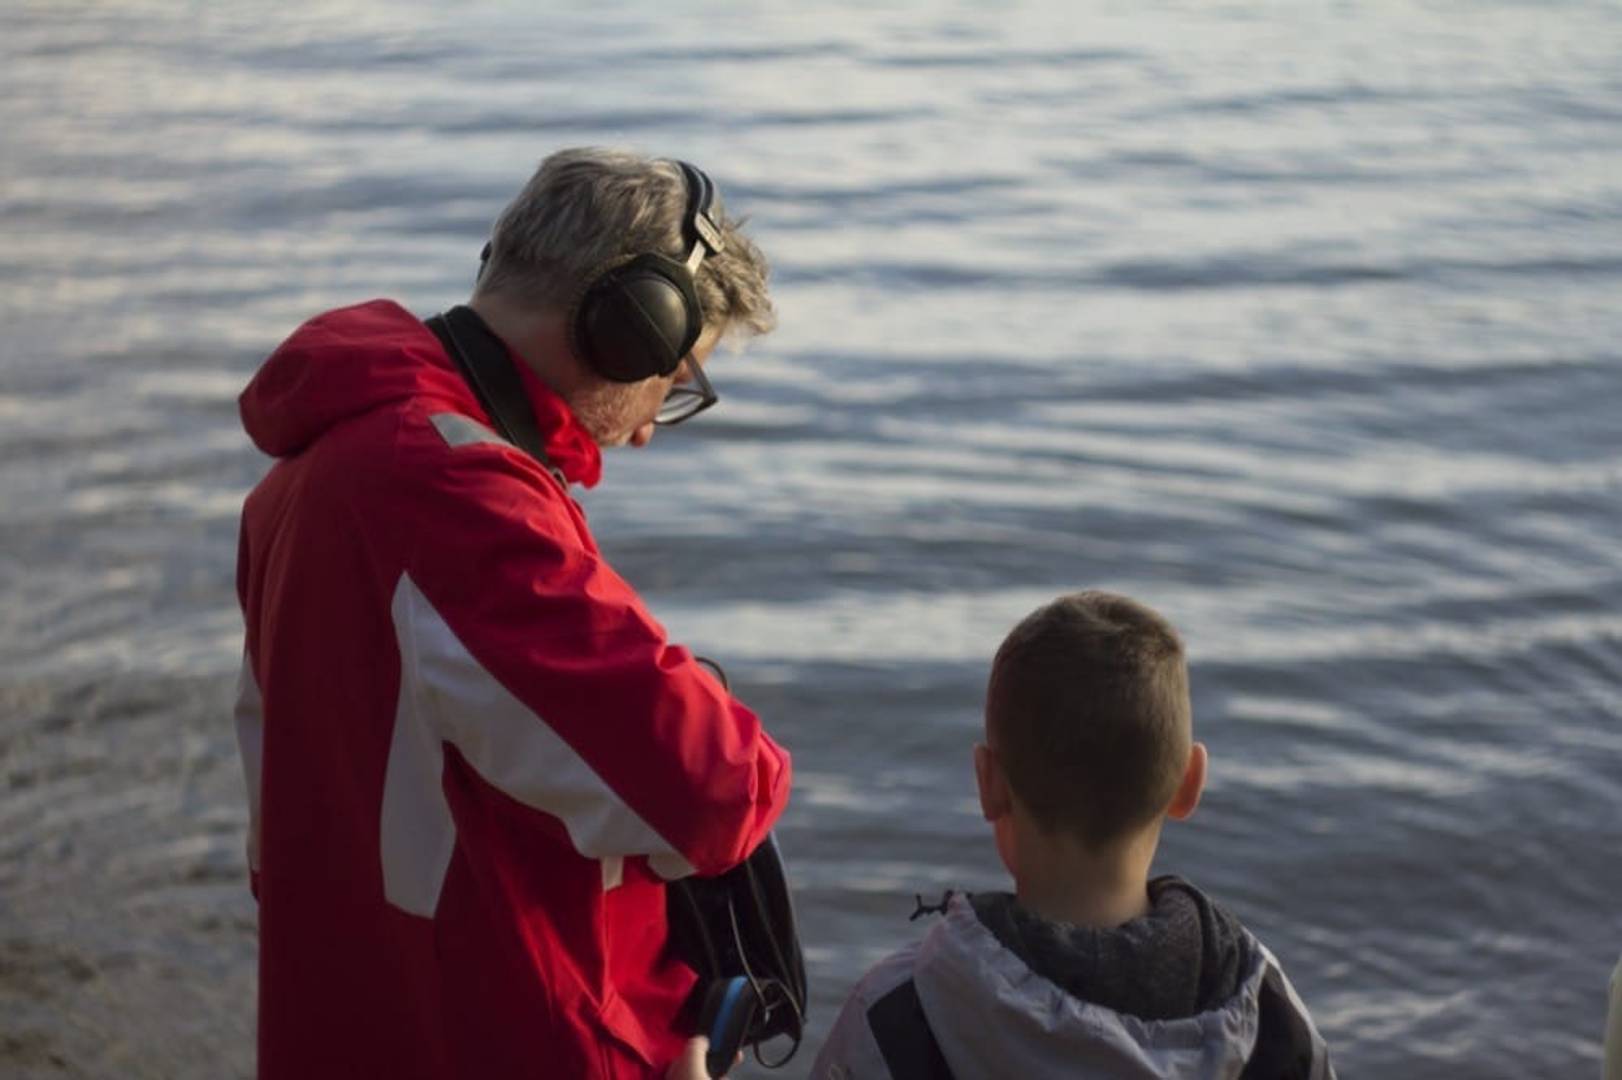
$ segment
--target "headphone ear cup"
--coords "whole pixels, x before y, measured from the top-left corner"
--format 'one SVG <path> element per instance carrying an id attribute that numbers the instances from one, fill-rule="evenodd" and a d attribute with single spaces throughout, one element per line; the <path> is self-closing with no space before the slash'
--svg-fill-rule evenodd
<path id="1" fill-rule="evenodd" d="M 611 381 L 630 383 L 673 373 L 698 339 L 702 322 L 701 308 L 691 276 L 683 265 L 660 254 L 642 255 L 599 276 L 583 293 L 572 321 L 576 351 L 594 370 Z"/>

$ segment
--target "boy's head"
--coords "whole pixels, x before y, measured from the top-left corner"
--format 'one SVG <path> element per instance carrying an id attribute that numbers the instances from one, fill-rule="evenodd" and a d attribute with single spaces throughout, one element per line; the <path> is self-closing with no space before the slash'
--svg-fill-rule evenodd
<path id="1" fill-rule="evenodd" d="M 1100 850 L 1135 835 L 1168 813 L 1181 818 L 1193 810 L 1203 780 L 1203 752 L 1193 764 L 1191 704 L 1183 645 L 1175 629 L 1158 613 L 1127 597 L 1092 590 L 1061 597 L 1024 618 L 1005 639 L 993 662 L 987 694 L 986 725 L 990 753 L 1013 799 L 1044 834 L 1068 834 L 1089 849 Z"/>

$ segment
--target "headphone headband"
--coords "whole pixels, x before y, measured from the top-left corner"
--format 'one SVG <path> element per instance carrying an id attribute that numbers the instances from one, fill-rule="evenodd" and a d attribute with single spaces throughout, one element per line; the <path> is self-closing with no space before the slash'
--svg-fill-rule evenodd
<path id="1" fill-rule="evenodd" d="M 687 208 L 684 221 L 684 240 L 691 245 L 683 262 L 690 273 L 695 273 L 705 254 L 718 254 L 725 248 L 721 231 L 711 216 L 716 199 L 715 185 L 703 171 L 685 161 L 675 160 L 684 177 L 688 193 Z"/>

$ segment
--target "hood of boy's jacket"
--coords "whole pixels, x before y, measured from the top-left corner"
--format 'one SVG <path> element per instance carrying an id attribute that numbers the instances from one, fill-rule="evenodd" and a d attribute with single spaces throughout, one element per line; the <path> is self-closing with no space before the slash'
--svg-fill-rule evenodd
<path id="1" fill-rule="evenodd" d="M 1238 1077 L 1255 1042 L 1259 1021 L 1258 997 L 1265 972 L 1264 952 L 1241 927 L 1217 949 L 1228 973 L 1219 988 L 1192 966 L 1194 986 L 1169 988 L 1168 996 L 1191 1002 L 1190 1014 L 1152 1020 L 1077 996 L 1055 981 L 1110 980 L 1111 955 L 1121 943 L 1103 944 L 1119 932 L 1032 931 L 1036 921 L 1000 913 L 998 900 L 977 896 L 973 904 L 960 896 L 951 902 L 946 917 L 921 942 L 914 975 L 919 999 L 946 1060 L 955 1076 L 1050 1076 L 1164 1078 Z M 1038 950 L 1048 955 L 1036 959 L 1045 976 L 998 938 L 1021 934 L 1024 951 Z M 1139 936 L 1145 946 L 1160 930 L 1129 924 L 1124 933 Z M 1179 946 L 1205 952 L 1205 942 L 1184 942 Z"/>
<path id="2" fill-rule="evenodd" d="M 430 328 L 392 300 L 375 300 L 318 315 L 299 327 L 269 357 L 240 396 L 239 406 L 244 428 L 257 447 L 273 457 L 297 455 L 335 425 L 382 407 L 410 399 L 421 401 L 428 410 L 447 409 L 489 423 L 483 409 Z M 519 372 L 546 439 L 546 453 L 571 481 L 592 486 L 601 474 L 601 452 L 564 403 L 522 365 Z"/>

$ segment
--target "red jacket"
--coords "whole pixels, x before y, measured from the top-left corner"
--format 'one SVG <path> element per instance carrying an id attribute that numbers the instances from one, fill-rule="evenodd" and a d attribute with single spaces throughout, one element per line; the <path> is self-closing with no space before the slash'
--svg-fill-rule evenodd
<path id="1" fill-rule="evenodd" d="M 237 584 L 246 624 L 246 652 L 237 717 L 252 812 L 250 855 L 260 916 L 259 1075 L 264 1078 L 654 1076 L 677 1054 L 682 1038 L 672 1021 L 695 976 L 666 954 L 665 879 L 730 868 L 763 839 L 789 796 L 790 759 L 685 649 L 673 645 L 597 549 L 580 508 L 547 470 L 499 438 L 431 331 L 395 303 L 377 301 L 314 318 L 275 351 L 241 396 L 242 421 L 258 447 L 279 459 L 244 504 Z M 561 400 L 530 376 L 525 380 L 552 459 L 573 482 L 595 483 L 600 452 Z"/>

